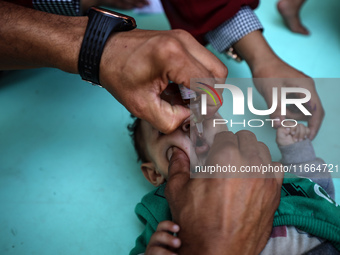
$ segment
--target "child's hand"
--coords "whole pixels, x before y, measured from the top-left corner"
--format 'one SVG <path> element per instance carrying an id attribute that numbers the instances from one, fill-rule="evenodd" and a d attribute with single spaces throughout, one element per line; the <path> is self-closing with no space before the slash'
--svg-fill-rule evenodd
<path id="1" fill-rule="evenodd" d="M 170 233 L 168 232 L 177 233 L 179 230 L 179 226 L 176 224 L 170 221 L 162 221 L 164 222 L 160 222 L 155 233 L 151 236 L 150 242 L 149 242 L 146 250 L 145 255 L 173 255 L 177 253 L 173 252 L 175 250 L 179 248 L 181 244 L 180 239 L 174 236 Z"/>
<path id="2" fill-rule="evenodd" d="M 309 136 L 310 132 L 309 128 L 302 124 L 298 124 L 294 127 L 290 127 L 288 128 L 282 126 L 277 129 L 277 132 L 276 141 L 279 146 L 284 146 L 293 144 L 297 142 L 299 142 L 305 139 Z"/>

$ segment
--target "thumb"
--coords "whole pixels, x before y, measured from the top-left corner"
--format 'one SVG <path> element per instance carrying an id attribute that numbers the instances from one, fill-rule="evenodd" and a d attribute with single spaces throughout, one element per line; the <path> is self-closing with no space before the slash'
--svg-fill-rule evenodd
<path id="1" fill-rule="evenodd" d="M 172 201 L 175 199 L 176 201 L 176 194 L 181 191 L 184 186 L 186 185 L 190 178 L 190 166 L 189 159 L 185 153 L 181 150 L 176 147 L 172 147 L 172 155 L 170 159 L 169 165 L 168 178 L 165 190 L 165 195 L 168 201 Z"/>
<path id="2" fill-rule="evenodd" d="M 190 162 L 188 157 L 185 152 L 184 152 L 176 147 L 172 147 L 172 155 L 170 159 L 168 173 L 168 179 L 169 181 L 174 178 L 175 178 L 180 175 L 182 179 L 186 182 L 188 180 L 184 180 L 190 178 Z"/>
<path id="3" fill-rule="evenodd" d="M 167 102 L 163 100 L 161 100 L 160 105 L 161 103 L 160 108 L 159 110 L 159 105 L 155 104 L 151 107 L 152 115 L 152 120 L 148 120 L 155 128 L 163 133 L 168 134 L 172 132 L 180 126 L 190 115 L 190 109 L 181 105 L 171 105 Z"/>

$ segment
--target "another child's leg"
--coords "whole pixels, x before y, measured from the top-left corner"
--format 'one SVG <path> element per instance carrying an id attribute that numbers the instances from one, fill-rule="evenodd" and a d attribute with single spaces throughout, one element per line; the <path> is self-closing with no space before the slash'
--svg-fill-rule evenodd
<path id="1" fill-rule="evenodd" d="M 309 32 L 302 24 L 299 16 L 300 10 L 305 0 L 280 0 L 277 5 L 278 10 L 280 13 L 289 29 L 293 32 L 307 35 L 310 33 Z"/>

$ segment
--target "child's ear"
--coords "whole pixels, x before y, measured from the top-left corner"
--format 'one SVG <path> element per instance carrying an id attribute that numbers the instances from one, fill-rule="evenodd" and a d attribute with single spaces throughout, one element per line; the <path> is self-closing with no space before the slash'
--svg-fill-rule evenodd
<path id="1" fill-rule="evenodd" d="M 163 183 L 164 183 L 165 179 L 163 175 L 157 171 L 153 163 L 152 162 L 148 162 L 146 163 L 142 163 L 141 168 L 142 171 L 146 179 L 152 184 L 157 187 Z"/>

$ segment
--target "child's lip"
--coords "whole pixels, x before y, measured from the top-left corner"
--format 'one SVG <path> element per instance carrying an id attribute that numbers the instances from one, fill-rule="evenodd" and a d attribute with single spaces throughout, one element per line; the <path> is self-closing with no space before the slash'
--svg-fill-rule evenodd
<path id="1" fill-rule="evenodd" d="M 207 153 L 210 149 L 210 147 L 205 138 L 203 137 L 199 137 L 196 131 L 193 135 L 192 133 L 192 144 L 195 149 L 195 152 L 197 156 Z"/>
<path id="2" fill-rule="evenodd" d="M 197 156 L 207 153 L 210 149 L 210 147 L 208 143 L 204 140 L 202 140 L 202 144 L 200 146 L 196 146 L 195 149 L 196 154 Z"/>

